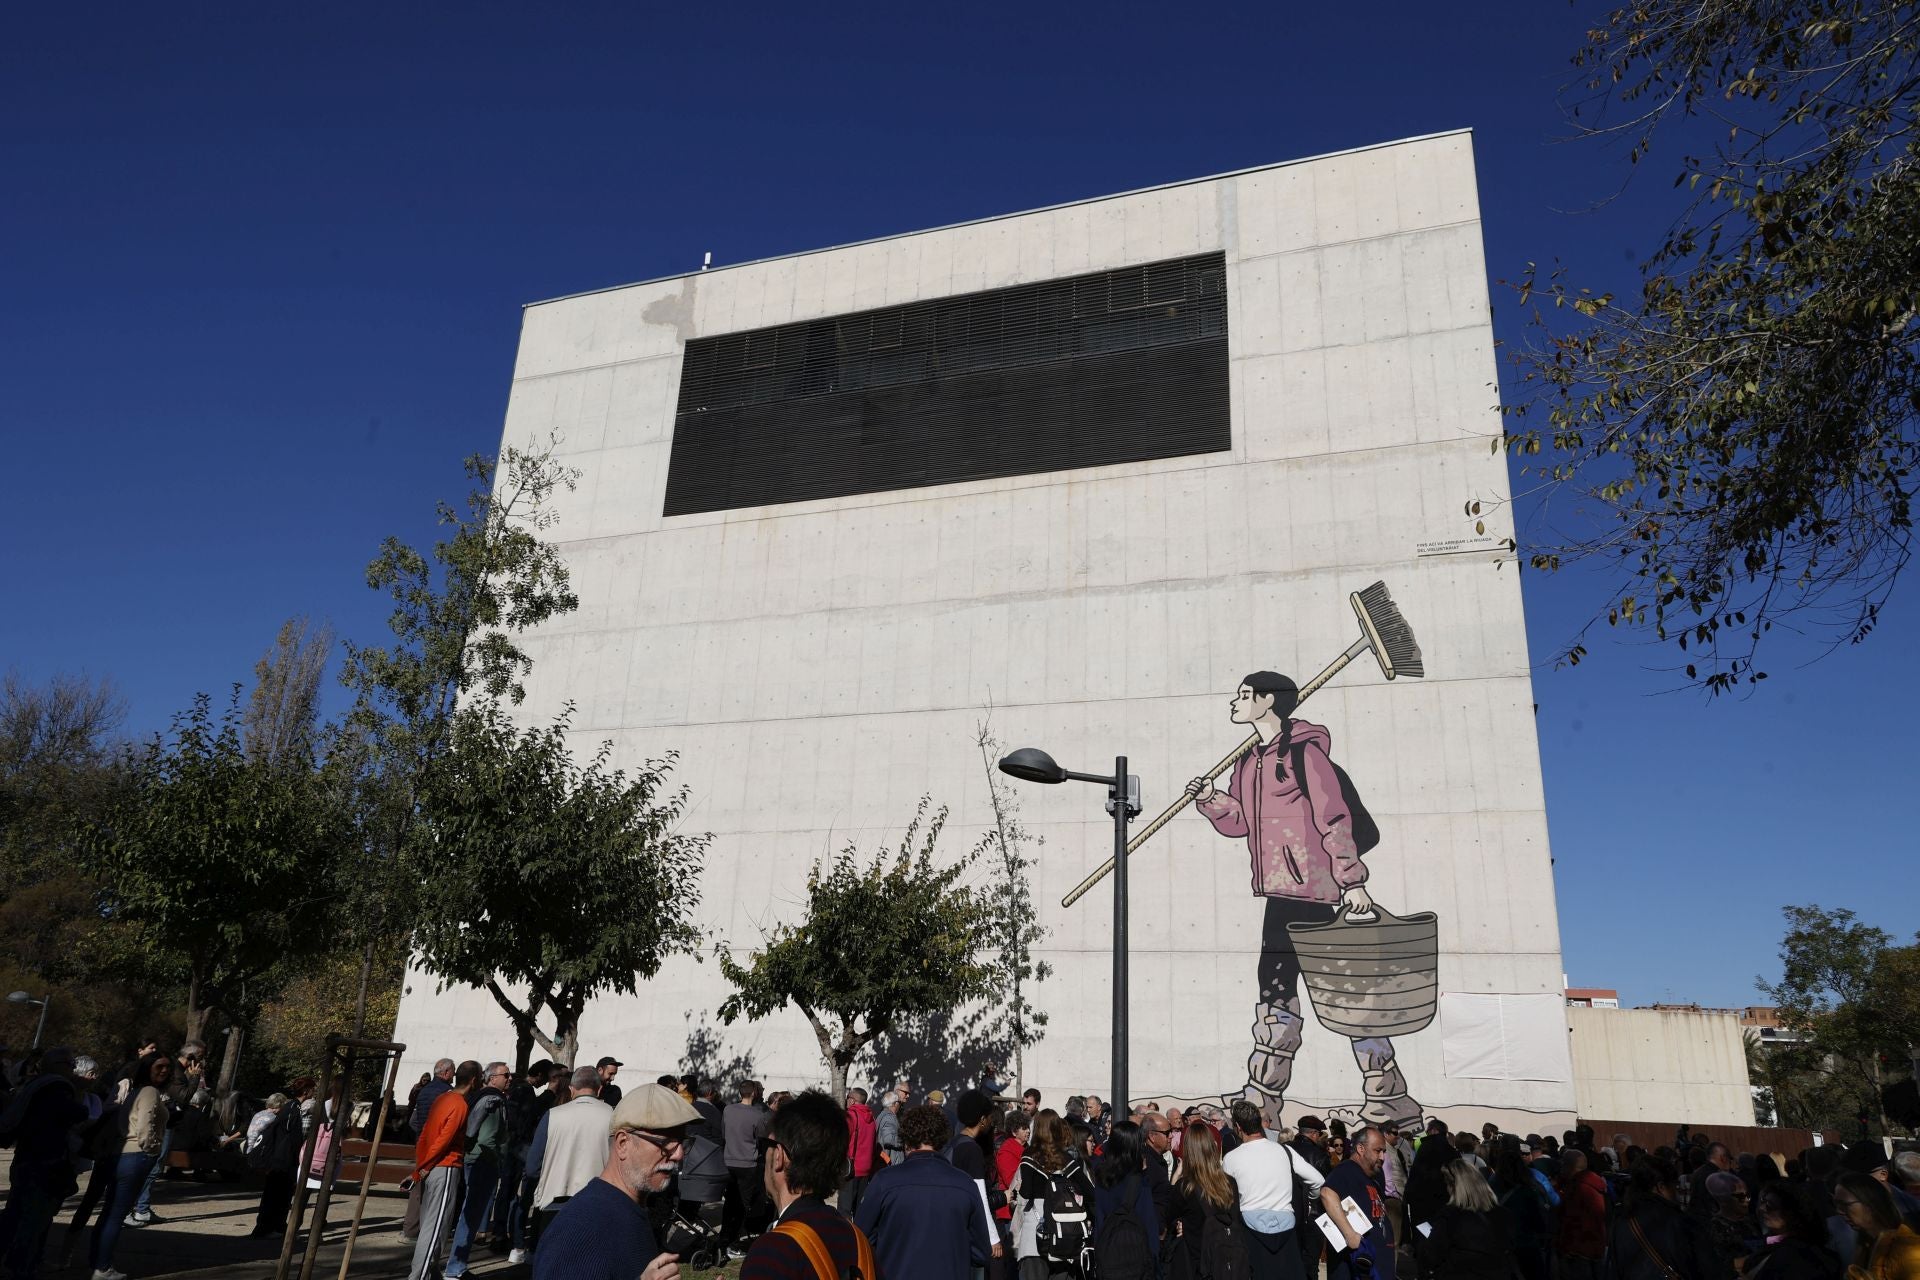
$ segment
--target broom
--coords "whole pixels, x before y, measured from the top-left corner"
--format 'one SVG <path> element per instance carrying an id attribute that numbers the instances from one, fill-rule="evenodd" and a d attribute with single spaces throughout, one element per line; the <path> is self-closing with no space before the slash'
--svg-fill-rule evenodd
<path id="1" fill-rule="evenodd" d="M 1297 706 L 1363 654 L 1371 651 L 1388 681 L 1400 676 L 1422 677 L 1424 672 L 1419 644 L 1382 581 L 1349 596 L 1362 634 L 1348 649 L 1298 691 Z M 1184 793 L 1127 843 L 1126 854 L 1132 854 L 1192 802 Z M 1062 899 L 1062 907 L 1070 907 L 1115 868 L 1115 859 L 1110 857 Z M 1210 780 L 1218 777 L 1259 744 L 1257 732 L 1205 773 Z"/>

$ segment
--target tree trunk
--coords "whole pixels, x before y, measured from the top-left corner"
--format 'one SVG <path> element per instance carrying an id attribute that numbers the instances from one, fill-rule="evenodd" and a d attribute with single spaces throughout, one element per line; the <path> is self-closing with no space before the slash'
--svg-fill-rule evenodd
<path id="1" fill-rule="evenodd" d="M 240 1056 L 244 1041 L 243 1030 L 236 1019 L 228 1032 L 226 1046 L 220 1069 L 217 1088 L 217 1099 L 223 1099 L 234 1090 Z"/>
<path id="2" fill-rule="evenodd" d="M 214 1008 L 210 1005 L 203 1006 L 200 1001 L 202 983 L 196 972 L 190 976 L 186 1013 L 184 1041 L 200 1041 L 204 1043 L 206 1025 Z"/>
<path id="3" fill-rule="evenodd" d="M 366 1005 L 375 946 L 374 939 L 370 936 L 364 951 L 355 1010 L 354 1034 L 356 1038 L 364 1037 L 365 1031 Z"/>

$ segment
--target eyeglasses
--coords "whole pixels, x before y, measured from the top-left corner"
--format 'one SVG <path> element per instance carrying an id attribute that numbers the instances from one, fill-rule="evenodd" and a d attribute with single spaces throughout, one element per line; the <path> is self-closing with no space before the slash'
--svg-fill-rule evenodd
<path id="1" fill-rule="evenodd" d="M 631 1137 L 643 1140 L 655 1146 L 664 1153 L 676 1147 L 684 1147 L 686 1141 L 685 1137 L 668 1137 L 636 1129 L 624 1129 L 620 1131 Z"/>

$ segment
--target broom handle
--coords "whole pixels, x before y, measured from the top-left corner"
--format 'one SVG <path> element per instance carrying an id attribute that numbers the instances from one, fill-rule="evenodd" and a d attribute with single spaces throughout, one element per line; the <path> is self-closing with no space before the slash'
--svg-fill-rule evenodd
<path id="1" fill-rule="evenodd" d="M 1303 702 L 1358 657 L 1370 650 L 1370 639 L 1364 635 L 1299 691 L 1296 704 Z M 1127 843 L 1126 854 L 1131 855 L 1191 803 L 1193 799 L 1182 791 L 1179 797 Z M 1062 899 L 1062 907 L 1070 907 L 1116 867 L 1116 859 L 1110 856 Z M 1204 774 L 1210 780 L 1215 779 L 1258 745 L 1258 733 L 1251 735 Z"/>

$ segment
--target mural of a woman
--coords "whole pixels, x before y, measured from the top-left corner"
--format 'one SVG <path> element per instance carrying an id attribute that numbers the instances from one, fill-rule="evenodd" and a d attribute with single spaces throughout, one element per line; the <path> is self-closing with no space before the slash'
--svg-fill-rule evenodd
<path id="1" fill-rule="evenodd" d="M 1367 917 L 1374 912 L 1364 857 L 1379 835 L 1330 758 L 1331 734 L 1325 727 L 1290 717 L 1300 698 L 1295 681 L 1276 672 L 1260 671 L 1245 676 L 1231 703 L 1231 722 L 1253 728 L 1259 743 L 1233 764 L 1226 792 L 1216 790 L 1210 777 L 1195 778 L 1185 790 L 1220 835 L 1248 841 L 1253 894 L 1266 902 L 1251 1052 L 1243 1095 L 1277 1125 L 1304 1027 L 1301 960 L 1288 926 L 1328 925 L 1340 913 Z M 1421 1106 L 1410 1098 L 1390 1037 L 1353 1036 L 1349 1040 L 1365 1086 L 1361 1117 L 1371 1123 L 1400 1125 L 1421 1118 Z"/>

